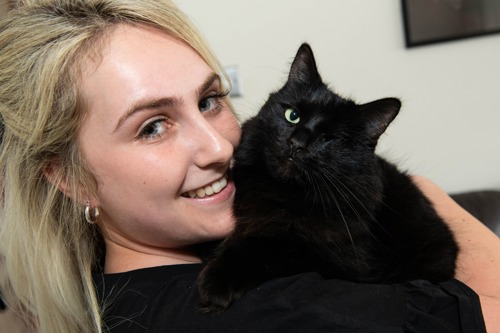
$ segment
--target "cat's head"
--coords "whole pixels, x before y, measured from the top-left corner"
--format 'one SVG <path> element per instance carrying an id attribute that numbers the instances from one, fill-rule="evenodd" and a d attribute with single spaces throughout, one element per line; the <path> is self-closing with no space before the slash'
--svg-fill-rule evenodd
<path id="1" fill-rule="evenodd" d="M 281 89 L 271 95 L 259 113 L 244 125 L 242 139 L 236 161 L 249 165 L 253 163 L 264 167 L 272 177 L 283 182 L 300 183 L 314 173 L 323 173 L 336 178 L 364 173 L 374 161 L 374 150 L 380 136 L 398 113 L 400 108 L 400 100 L 393 98 L 382 99 L 366 104 L 358 105 L 354 101 L 341 97 L 328 88 L 319 75 L 311 48 L 305 43 L 299 49 L 290 69 L 287 82 Z M 238 156 L 245 157 L 242 161 L 238 161 Z"/>

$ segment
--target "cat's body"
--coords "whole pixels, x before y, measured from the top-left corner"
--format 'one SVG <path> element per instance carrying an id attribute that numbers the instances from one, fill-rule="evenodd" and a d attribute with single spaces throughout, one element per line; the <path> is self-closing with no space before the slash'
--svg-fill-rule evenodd
<path id="1" fill-rule="evenodd" d="M 292 65 L 288 80 L 283 88 L 272 94 L 257 116 L 246 122 L 243 127 L 241 143 L 235 154 L 233 177 L 237 190 L 234 205 L 236 224 L 235 230 L 220 246 L 200 275 L 199 284 L 202 305 L 209 311 L 222 310 L 248 290 L 270 279 L 311 271 L 319 272 L 326 278 L 336 278 L 369 283 L 392 283 L 415 279 L 441 281 L 453 278 L 458 248 L 447 226 L 437 215 L 432 206 L 407 175 L 398 171 L 396 167 L 375 155 L 374 151 L 379 137 L 399 112 L 400 103 L 397 99 L 389 98 L 362 105 L 358 105 L 335 94 L 322 82 L 309 46 L 305 44 L 300 48 Z"/>

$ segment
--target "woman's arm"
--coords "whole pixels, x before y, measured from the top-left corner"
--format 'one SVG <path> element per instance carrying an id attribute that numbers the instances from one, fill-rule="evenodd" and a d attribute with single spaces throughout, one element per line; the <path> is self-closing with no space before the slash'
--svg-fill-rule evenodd
<path id="1" fill-rule="evenodd" d="M 442 190 L 428 179 L 416 175 L 413 179 L 417 185 L 432 202 L 439 215 L 446 221 L 454 234 L 460 248 L 457 264 L 456 278 L 469 286 L 479 295 L 486 326 L 488 332 L 500 332 L 500 239 L 482 223 L 467 212 L 456 203 Z"/>

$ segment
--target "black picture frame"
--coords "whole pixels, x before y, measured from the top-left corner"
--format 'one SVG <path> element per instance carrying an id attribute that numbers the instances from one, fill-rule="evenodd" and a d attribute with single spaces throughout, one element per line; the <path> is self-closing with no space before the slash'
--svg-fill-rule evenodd
<path id="1" fill-rule="evenodd" d="M 493 34 L 500 33 L 500 0 L 402 0 L 402 6 L 406 47 L 412 47 L 437 43 Z"/>

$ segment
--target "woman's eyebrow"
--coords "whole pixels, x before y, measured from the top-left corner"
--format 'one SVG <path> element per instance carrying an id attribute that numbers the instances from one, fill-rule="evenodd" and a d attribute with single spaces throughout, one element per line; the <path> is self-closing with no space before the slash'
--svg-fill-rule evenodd
<path id="1" fill-rule="evenodd" d="M 217 82 L 219 86 L 221 80 L 219 75 L 214 73 L 211 73 L 205 81 L 200 87 L 198 90 L 197 89 L 199 95 L 200 95 L 211 87 L 216 82 Z"/>
<path id="2" fill-rule="evenodd" d="M 139 112 L 152 109 L 166 108 L 170 107 L 174 107 L 183 103 L 182 97 L 171 96 L 173 97 L 164 97 L 155 99 L 147 98 L 138 101 L 131 106 L 119 119 L 113 131 L 114 133 L 122 126 L 125 121 L 133 115 Z M 211 73 L 204 82 L 200 85 L 196 91 L 199 96 L 205 91 L 209 89 L 216 81 L 220 81 L 220 76 L 214 73 Z"/>

